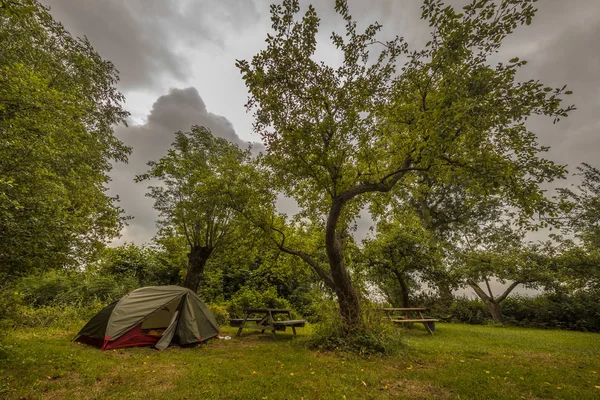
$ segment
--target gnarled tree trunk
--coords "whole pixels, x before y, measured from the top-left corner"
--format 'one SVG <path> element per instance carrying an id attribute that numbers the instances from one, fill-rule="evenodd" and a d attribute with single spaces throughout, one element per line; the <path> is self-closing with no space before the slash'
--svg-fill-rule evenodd
<path id="1" fill-rule="evenodd" d="M 204 272 L 204 268 L 211 254 L 213 249 L 207 246 L 199 246 L 197 245 L 192 247 L 188 255 L 188 269 L 184 281 L 183 286 L 195 292 L 198 290 Z"/>
<path id="2" fill-rule="evenodd" d="M 360 329 L 363 325 L 360 300 L 353 286 L 351 278 L 345 265 L 340 235 L 336 229 L 342 208 L 345 202 L 340 199 L 336 199 L 333 203 L 327 220 L 326 229 L 326 251 L 329 261 L 334 288 L 337 297 L 341 315 L 344 321 L 347 330 Z"/>

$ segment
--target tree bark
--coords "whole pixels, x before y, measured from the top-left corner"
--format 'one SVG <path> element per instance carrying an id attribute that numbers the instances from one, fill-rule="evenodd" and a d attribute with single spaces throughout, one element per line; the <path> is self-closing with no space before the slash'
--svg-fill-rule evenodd
<path id="1" fill-rule="evenodd" d="M 502 324 L 503 318 L 502 311 L 499 303 L 495 301 L 486 301 L 486 304 L 494 322 L 498 324 Z"/>
<path id="2" fill-rule="evenodd" d="M 183 286 L 195 292 L 198 290 L 204 272 L 204 268 L 212 252 L 212 248 L 207 246 L 202 246 L 194 245 L 188 254 L 188 269 L 184 281 Z"/>
<path id="3" fill-rule="evenodd" d="M 401 307 L 407 308 L 410 307 L 409 289 L 405 278 L 403 273 L 399 272 L 400 271 L 393 270 L 393 272 L 397 279 L 401 289 L 401 296 L 402 302 Z"/>
<path id="4" fill-rule="evenodd" d="M 363 324 L 360 301 L 352 283 L 350 276 L 344 262 L 344 258 L 340 236 L 337 231 L 337 226 L 342 209 L 345 202 L 342 198 L 337 198 L 333 201 L 327 221 L 326 228 L 326 251 L 329 261 L 334 288 L 337 297 L 341 315 L 348 331 L 362 328 Z"/>

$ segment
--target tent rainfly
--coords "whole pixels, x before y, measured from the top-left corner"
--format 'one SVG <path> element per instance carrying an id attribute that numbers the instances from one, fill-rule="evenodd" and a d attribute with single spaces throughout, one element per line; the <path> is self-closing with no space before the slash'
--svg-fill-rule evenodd
<path id="1" fill-rule="evenodd" d="M 219 331 L 218 325 L 213 315 L 206 305 L 191 290 L 178 286 L 150 286 L 137 289 L 132 291 L 119 300 L 112 303 L 103 309 L 87 323 L 75 337 L 75 341 L 99 346 L 102 350 L 129 347 L 154 345 L 158 350 L 163 350 L 172 342 L 182 345 L 202 342 L 218 335 Z"/>

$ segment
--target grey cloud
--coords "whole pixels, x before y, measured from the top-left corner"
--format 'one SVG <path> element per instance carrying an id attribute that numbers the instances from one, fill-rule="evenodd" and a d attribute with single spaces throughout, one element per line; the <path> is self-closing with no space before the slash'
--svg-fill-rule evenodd
<path id="1" fill-rule="evenodd" d="M 134 183 L 134 177 L 147 171 L 147 161 L 156 160 L 165 155 L 174 140 L 174 133 L 179 130 L 186 131 L 193 125 L 200 125 L 209 128 L 215 136 L 223 138 L 237 144 L 242 148 L 247 148 L 249 143 L 241 140 L 237 135 L 231 123 L 224 117 L 208 112 L 205 104 L 195 88 L 172 89 L 169 93 L 158 98 L 154 104 L 144 124 L 130 127 L 119 126 L 115 134 L 134 149 L 127 164 L 117 164 L 111 173 L 110 194 L 120 196 L 120 206 L 124 208 L 126 213 L 134 218 L 124 230 L 118 242 L 131 241 L 141 243 L 150 241 L 156 232 L 155 223 L 158 216 L 153 207 L 153 201 L 145 196 L 148 182 Z M 254 148 L 262 149 L 261 144 L 254 144 Z"/>
<path id="2" fill-rule="evenodd" d="M 125 1 L 119 0 L 41 0 L 51 7 L 52 16 L 63 24 L 75 36 L 87 36 L 97 51 L 106 59 L 112 61 L 120 72 L 121 86 L 126 89 L 152 85 L 158 80 L 166 77 L 185 82 L 191 68 L 186 58 L 186 53 L 206 43 L 223 45 L 222 36 L 229 31 L 236 32 L 242 27 L 258 18 L 253 2 L 240 0 L 225 2 L 217 0 L 188 1 L 136 0 Z"/>

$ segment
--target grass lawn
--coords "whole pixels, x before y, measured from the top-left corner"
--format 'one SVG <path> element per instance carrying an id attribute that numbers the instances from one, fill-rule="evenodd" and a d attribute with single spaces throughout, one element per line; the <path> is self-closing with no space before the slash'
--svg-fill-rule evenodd
<path id="1" fill-rule="evenodd" d="M 389 398 L 424 399 L 547 399 L 600 399 L 600 334 L 462 325 L 439 323 L 434 335 L 430 336 L 419 326 L 404 335 L 408 346 L 404 355 L 384 358 L 313 352 L 302 346 L 302 337 L 309 333 L 310 327 L 299 329 L 300 335 L 295 338 L 289 333 L 279 333 L 276 339 L 257 333 L 249 333 L 239 338 L 233 337 L 235 332 L 232 328 L 224 328 L 223 333 L 232 336 L 232 340 L 213 340 L 202 347 L 188 348 L 173 347 L 161 352 L 148 348 L 137 348 L 103 352 L 86 345 L 69 342 L 75 331 L 48 329 L 30 329 L 7 332 L 0 348 L 0 398 L 15 399 L 346 399 L 385 399 Z"/>

